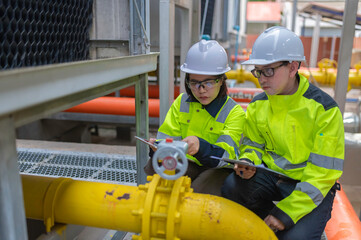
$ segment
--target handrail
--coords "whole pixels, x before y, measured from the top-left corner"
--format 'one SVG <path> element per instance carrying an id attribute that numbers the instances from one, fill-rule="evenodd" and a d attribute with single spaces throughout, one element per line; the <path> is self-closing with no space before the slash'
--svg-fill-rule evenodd
<path id="1" fill-rule="evenodd" d="M 14 240 L 19 239 L 27 239 L 25 216 L 22 197 L 21 185 L 17 160 L 15 136 L 15 128 L 87 101 L 110 93 L 125 87 L 136 84 L 136 130 L 138 136 L 146 137 L 148 132 L 148 119 L 147 88 L 148 82 L 147 73 L 156 70 L 158 53 L 149 53 L 151 54 L 68 63 L 0 71 L 0 128 L 2 132 L 0 139 L 0 181 L 2 186 L 0 190 L 0 202 L 5 204 L 0 204 L 0 219 L 7 219 L 7 221 L 0 221 L 0 239 Z M 138 160 L 137 165 L 137 183 L 145 183 L 145 174 L 140 173 L 145 162 Z M 137 151 L 137 159 L 144 159 L 147 155 L 146 147 L 138 146 Z"/>
<path id="2" fill-rule="evenodd" d="M 149 54 L 97 60 L 85 61 L 36 67 L 15 69 L 0 72 L 0 102 L 4 103 L 0 109 L 0 117 L 12 114 L 14 116 L 15 126 L 18 127 L 47 115 L 53 114 L 97 97 L 99 97 L 120 89 L 134 84 L 139 79 L 138 75 L 156 70 L 158 53 L 153 53 Z"/>

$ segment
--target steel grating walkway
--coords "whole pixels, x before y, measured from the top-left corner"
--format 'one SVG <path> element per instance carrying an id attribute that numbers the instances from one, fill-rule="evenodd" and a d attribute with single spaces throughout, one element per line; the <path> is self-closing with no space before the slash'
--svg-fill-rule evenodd
<path id="1" fill-rule="evenodd" d="M 82 152 L 62 151 L 57 151 L 41 149 L 17 148 L 20 173 L 32 175 L 56 177 L 68 177 L 74 179 L 91 181 L 117 183 L 131 185 L 136 185 L 136 179 L 137 175 L 136 166 L 136 157 L 129 155 L 110 154 Z"/>

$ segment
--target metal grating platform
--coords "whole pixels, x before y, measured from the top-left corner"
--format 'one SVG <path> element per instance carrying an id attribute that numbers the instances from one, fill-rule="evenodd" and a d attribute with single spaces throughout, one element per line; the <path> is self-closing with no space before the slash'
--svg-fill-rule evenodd
<path id="1" fill-rule="evenodd" d="M 128 155 L 109 154 L 82 152 L 60 151 L 56 151 L 40 149 L 17 148 L 20 173 L 42 176 L 61 177 L 68 177 L 74 179 L 102 182 L 107 182 L 132 185 L 136 185 L 137 174 L 136 169 L 136 157 Z"/>

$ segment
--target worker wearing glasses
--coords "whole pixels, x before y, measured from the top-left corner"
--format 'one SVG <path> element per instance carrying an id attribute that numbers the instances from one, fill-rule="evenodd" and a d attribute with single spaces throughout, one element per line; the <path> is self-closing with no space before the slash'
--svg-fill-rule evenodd
<path id="1" fill-rule="evenodd" d="M 245 120 L 245 112 L 234 100 L 227 95 L 226 77 L 225 73 L 230 70 L 227 54 L 224 49 L 217 41 L 211 40 L 210 41 L 202 40 L 190 48 L 187 54 L 185 62 L 181 67 L 181 70 L 186 73 L 185 82 L 186 93 L 183 93 L 178 96 L 170 108 L 163 123 L 158 130 L 157 138 L 148 140 L 153 142 L 167 138 L 171 138 L 184 141 L 188 143 L 188 148 L 187 157 L 190 159 L 186 175 L 192 179 L 192 186 L 195 192 L 219 195 L 221 186 L 225 178 L 233 171 L 232 168 L 226 168 L 227 163 L 212 158 L 210 156 L 232 158 L 237 158 L 239 151 L 239 144 L 243 131 L 243 127 Z M 149 175 L 154 173 L 150 160 L 145 168 L 145 172 Z"/>
<path id="2" fill-rule="evenodd" d="M 301 62 L 305 61 L 303 45 L 299 37 L 291 31 L 282 27 L 271 27 L 263 32 L 254 43 L 249 60 L 242 63 L 256 66 L 251 73 L 257 78 L 264 92 L 256 96 L 247 107 L 246 120 L 239 159 L 251 164 L 260 165 L 273 171 L 262 171 L 253 167 L 246 167 L 236 164 L 234 168 L 235 172 L 227 177 L 222 188 L 222 195 L 227 198 L 239 203 L 248 208 L 261 217 L 270 228 L 275 231 L 278 239 L 320 239 L 327 222 L 330 218 L 335 191 L 338 186 L 336 182 L 340 177 L 343 171 L 344 151 L 344 129 L 342 115 L 335 101 L 319 88 L 313 85 L 303 76 L 297 73 Z"/>

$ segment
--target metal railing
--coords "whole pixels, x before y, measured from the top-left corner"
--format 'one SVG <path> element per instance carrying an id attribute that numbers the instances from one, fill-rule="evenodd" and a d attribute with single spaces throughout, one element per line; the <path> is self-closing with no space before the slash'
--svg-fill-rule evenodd
<path id="1" fill-rule="evenodd" d="M 21 239 L 27 239 L 24 205 L 18 165 L 18 159 L 16 148 L 15 128 L 39 119 L 45 116 L 61 111 L 73 106 L 131 85 L 135 85 L 136 93 L 136 131 L 138 136 L 146 137 L 148 133 L 148 105 L 147 101 L 148 91 L 148 78 L 147 73 L 156 69 L 158 52 L 150 54 L 99 60 L 59 64 L 29 68 L 22 68 L 0 72 L 0 100 L 1 104 L 0 111 L 0 185 L 0 239 L 16 240 Z M 148 156 L 146 146 L 137 143 L 137 183 L 144 183 L 146 176 L 141 171 L 146 163 Z"/>

